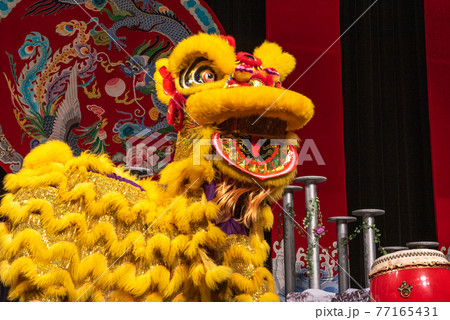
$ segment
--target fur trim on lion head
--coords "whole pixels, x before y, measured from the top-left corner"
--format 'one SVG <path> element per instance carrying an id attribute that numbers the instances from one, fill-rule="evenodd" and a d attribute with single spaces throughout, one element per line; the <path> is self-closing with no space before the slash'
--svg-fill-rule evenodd
<path id="1" fill-rule="evenodd" d="M 270 189 L 273 194 L 279 196 L 283 188 L 290 183 L 296 174 L 298 137 L 292 131 L 302 128 L 314 114 L 314 107 L 311 101 L 303 95 L 283 88 L 282 81 L 295 69 L 295 58 L 275 43 L 266 41 L 252 53 L 236 52 L 233 38 L 216 35 L 198 34 L 181 41 L 174 49 L 170 56 L 157 62 L 155 76 L 158 98 L 169 106 L 167 119 L 179 132 L 176 150 L 175 162 L 188 159 L 185 164 L 192 169 L 186 168 L 183 172 L 193 177 L 185 177 L 183 173 L 178 176 L 162 172 L 163 180 L 174 178 L 187 182 L 193 181 L 201 176 L 201 180 L 208 182 L 215 177 L 224 175 L 242 184 L 251 186 L 258 185 Z M 202 148 L 201 163 L 196 163 L 209 174 L 199 176 L 199 170 L 194 170 L 196 154 Z"/>

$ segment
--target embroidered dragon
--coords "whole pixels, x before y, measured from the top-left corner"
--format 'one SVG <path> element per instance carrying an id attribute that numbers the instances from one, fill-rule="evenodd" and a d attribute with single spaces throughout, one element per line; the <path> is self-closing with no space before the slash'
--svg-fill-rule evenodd
<path id="1" fill-rule="evenodd" d="M 12 55 L 8 54 L 12 69 L 14 84 L 5 76 L 14 102 L 14 111 L 17 121 L 28 135 L 33 139 L 31 143 L 32 147 L 45 142 L 50 139 L 57 139 L 67 142 L 76 156 L 82 152 L 78 144 L 78 140 L 85 139 L 87 143 L 93 145 L 92 151 L 96 153 L 105 153 L 105 137 L 97 134 L 103 129 L 107 122 L 103 119 L 86 128 L 81 128 L 83 134 L 75 134 L 74 129 L 78 128 L 81 120 L 81 112 L 78 98 L 77 79 L 89 76 L 95 69 L 95 54 L 86 43 L 87 35 L 82 33 L 86 26 L 84 22 L 62 22 L 55 30 L 62 35 L 73 35 L 76 28 L 80 28 L 80 34 L 73 42 L 56 51 L 53 55 L 48 39 L 37 32 L 33 32 L 26 36 L 24 43 L 18 51 L 21 58 L 30 61 L 22 69 L 18 78 L 16 74 L 15 65 Z M 71 63 L 76 56 L 85 61 L 79 69 L 78 63 L 59 72 L 61 65 Z M 69 28 L 69 32 L 61 31 Z M 16 87 L 19 94 L 16 94 Z"/>

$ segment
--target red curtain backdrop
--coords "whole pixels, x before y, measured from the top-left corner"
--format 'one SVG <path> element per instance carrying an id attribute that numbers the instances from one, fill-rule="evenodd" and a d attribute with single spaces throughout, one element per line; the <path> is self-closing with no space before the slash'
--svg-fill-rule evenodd
<path id="1" fill-rule="evenodd" d="M 450 136 L 450 109 L 449 105 L 450 97 L 450 44 L 448 40 L 450 37 L 450 2 L 447 0 L 425 0 L 425 22 L 427 65 L 428 91 L 431 148 L 433 173 L 435 205 L 436 215 L 437 234 L 440 245 L 446 247 L 450 245 L 450 234 L 447 229 L 450 224 L 450 144 L 449 140 Z"/>
<path id="2" fill-rule="evenodd" d="M 312 161 L 307 160 L 299 167 L 298 176 L 313 175 L 327 176 L 327 182 L 318 185 L 318 193 L 325 226 L 329 231 L 321 240 L 321 245 L 327 249 L 336 240 L 335 231 L 335 224 L 326 222 L 326 217 L 341 215 L 346 215 L 346 197 L 342 93 L 340 42 L 336 40 L 340 37 L 339 0 L 304 1 L 292 0 L 284 1 L 266 0 L 267 22 L 267 39 L 278 43 L 287 51 L 295 56 L 297 60 L 297 66 L 295 70 L 283 84 L 287 88 L 292 84 L 292 90 L 299 92 L 310 98 L 315 105 L 315 114 L 312 120 L 306 126 L 298 132 L 303 144 L 307 143 L 311 148 L 306 149 Z M 297 219 L 300 224 L 303 219 L 305 210 L 304 192 L 294 193 Z M 325 164 L 321 163 L 313 149 L 315 144 Z M 306 248 L 306 240 L 299 238 L 297 245 Z"/>

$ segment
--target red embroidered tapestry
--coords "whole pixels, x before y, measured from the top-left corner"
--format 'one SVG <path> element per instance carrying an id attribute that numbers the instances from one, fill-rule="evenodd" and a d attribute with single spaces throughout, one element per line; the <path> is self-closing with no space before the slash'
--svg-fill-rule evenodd
<path id="1" fill-rule="evenodd" d="M 147 166 L 149 174 L 157 173 L 172 159 L 176 134 L 166 119 L 167 107 L 156 98 L 155 85 L 152 76 L 155 70 L 154 63 L 157 59 L 169 55 L 174 45 L 190 35 L 198 32 L 221 33 L 222 27 L 205 3 L 199 0 L 158 1 L 150 0 L 44 0 L 38 1 L 24 0 L 0 1 L 0 19 L 2 50 L 0 55 L 2 110 L 0 120 L 0 164 L 8 172 L 17 172 L 21 167 L 24 156 L 34 147 L 52 138 L 67 141 L 75 155 L 87 150 L 97 154 L 107 153 L 116 164 L 131 164 L 137 166 Z M 147 145 L 146 154 L 141 154 L 138 146 L 141 142 Z"/>

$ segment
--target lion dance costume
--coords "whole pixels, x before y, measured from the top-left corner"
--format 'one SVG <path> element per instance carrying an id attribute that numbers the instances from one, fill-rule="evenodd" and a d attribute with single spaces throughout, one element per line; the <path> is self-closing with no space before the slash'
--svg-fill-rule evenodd
<path id="1" fill-rule="evenodd" d="M 214 35 L 197 34 L 179 43 L 168 58 L 157 60 L 154 78 L 158 85 L 158 98 L 169 106 L 167 118 L 178 132 L 175 159 L 162 172 L 159 181 L 138 180 L 119 167 L 115 167 L 108 157 L 86 153 L 74 158 L 69 147 L 62 142 L 52 141 L 36 148 L 26 157 L 21 172 L 6 176 L 4 184 L 7 192 L 2 201 L 0 211 L 4 222 L 0 224 L 0 280 L 10 288 L 9 298 L 14 300 L 63 301 L 278 301 L 272 275 L 264 266 L 270 248 L 263 236 L 264 230 L 269 230 L 274 222 L 270 204 L 281 197 L 284 188 L 296 175 L 298 137 L 293 132 L 307 123 L 313 115 L 313 106 L 310 100 L 300 94 L 281 88 L 281 81 L 295 68 L 295 59 L 276 44 L 265 42 L 251 54 L 235 51 L 233 38 Z"/>

